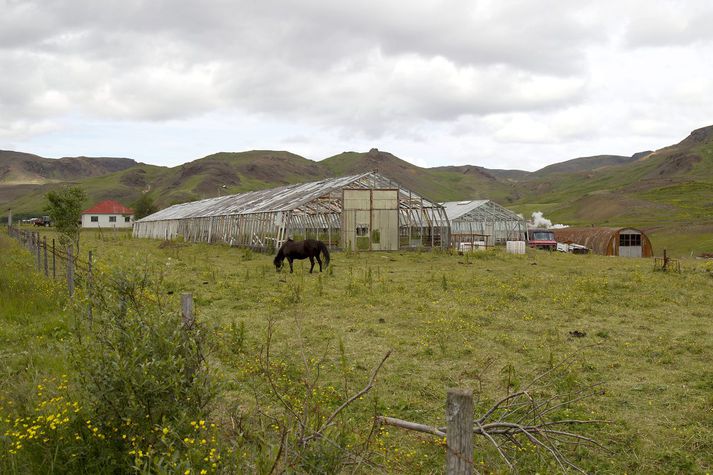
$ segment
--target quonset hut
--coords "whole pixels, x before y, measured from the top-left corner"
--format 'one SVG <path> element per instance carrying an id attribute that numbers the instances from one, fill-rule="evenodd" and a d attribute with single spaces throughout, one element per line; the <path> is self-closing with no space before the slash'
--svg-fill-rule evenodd
<path id="1" fill-rule="evenodd" d="M 632 228 L 592 227 L 568 227 L 553 229 L 556 241 L 562 243 L 574 243 L 587 247 L 597 254 L 611 256 L 634 257 L 653 257 L 653 250 L 650 240 L 642 231 Z"/>
<path id="2" fill-rule="evenodd" d="M 442 203 L 445 209 L 450 223 L 452 244 L 456 249 L 469 248 L 480 242 L 487 246 L 492 246 L 496 244 L 503 244 L 507 241 L 522 241 L 526 240 L 527 227 L 525 219 L 502 206 L 490 200 L 472 200 L 468 201 L 455 201 Z"/>
<path id="3" fill-rule="evenodd" d="M 449 227 L 444 207 L 405 189 L 395 182 L 375 172 L 368 173 L 214 198 L 171 206 L 135 222 L 133 229 L 134 237 L 170 240 L 180 236 L 187 241 L 212 243 L 219 242 L 271 252 L 290 237 L 296 240 L 308 238 L 320 239 L 333 248 L 360 250 L 395 250 L 413 248 L 447 247 L 449 242 Z"/>

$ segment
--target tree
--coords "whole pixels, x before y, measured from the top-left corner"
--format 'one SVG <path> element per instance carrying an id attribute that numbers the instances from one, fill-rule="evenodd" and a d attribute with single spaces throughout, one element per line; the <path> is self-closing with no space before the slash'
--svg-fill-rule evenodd
<path id="1" fill-rule="evenodd" d="M 134 213 L 134 219 L 138 220 L 151 214 L 155 213 L 158 209 L 153 200 L 147 193 L 143 193 L 138 199 L 132 206 Z"/>
<path id="2" fill-rule="evenodd" d="M 84 202 L 87 197 L 83 189 L 76 187 L 65 187 L 57 191 L 50 191 L 47 195 L 47 199 L 48 203 L 45 209 L 59 234 L 59 243 L 65 246 L 72 244 L 75 248 L 78 256 L 80 239 L 81 223 L 81 214 Z"/>

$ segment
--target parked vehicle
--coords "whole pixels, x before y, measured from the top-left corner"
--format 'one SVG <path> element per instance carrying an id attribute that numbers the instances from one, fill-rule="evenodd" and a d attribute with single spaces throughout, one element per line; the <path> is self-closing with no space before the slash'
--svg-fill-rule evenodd
<path id="1" fill-rule="evenodd" d="M 51 226 L 51 221 L 50 216 L 42 216 L 44 217 L 34 219 L 34 225 L 37 226 L 47 227 Z"/>
<path id="2" fill-rule="evenodd" d="M 557 249 L 557 243 L 554 236 L 554 232 L 550 230 L 542 228 L 531 228 L 527 230 L 528 246 L 532 248 L 549 250 L 553 251 Z"/>
<path id="3" fill-rule="evenodd" d="M 580 245 L 575 243 L 567 243 L 557 242 L 557 251 L 575 254 L 588 254 L 591 250 L 585 246 Z"/>

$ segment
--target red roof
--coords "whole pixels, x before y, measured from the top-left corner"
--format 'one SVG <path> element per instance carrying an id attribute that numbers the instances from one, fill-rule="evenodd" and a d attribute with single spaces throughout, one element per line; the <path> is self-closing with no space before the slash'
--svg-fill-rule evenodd
<path id="1" fill-rule="evenodd" d="M 133 215 L 134 211 L 131 209 L 126 207 L 115 201 L 111 200 L 107 200 L 99 203 L 90 208 L 83 211 L 82 214 L 112 214 Z"/>

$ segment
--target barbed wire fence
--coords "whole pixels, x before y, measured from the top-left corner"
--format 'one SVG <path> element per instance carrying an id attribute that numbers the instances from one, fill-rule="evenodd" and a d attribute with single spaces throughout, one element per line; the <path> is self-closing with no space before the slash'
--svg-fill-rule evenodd
<path id="1" fill-rule="evenodd" d="M 93 258 L 91 249 L 88 253 L 86 260 L 78 255 L 71 245 L 61 247 L 55 238 L 49 240 L 37 231 L 23 229 L 12 225 L 8 229 L 8 235 L 13 238 L 29 251 L 33 258 L 36 271 L 54 280 L 65 278 L 67 285 L 67 290 L 70 297 L 74 295 L 78 272 L 85 276 L 84 282 L 91 283 L 92 276 Z"/>

